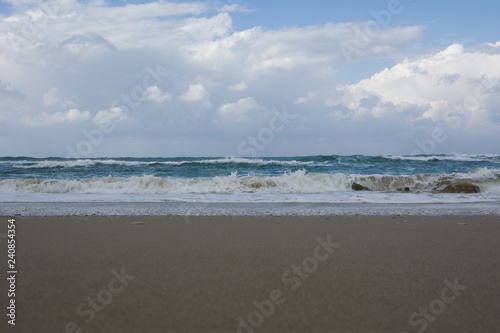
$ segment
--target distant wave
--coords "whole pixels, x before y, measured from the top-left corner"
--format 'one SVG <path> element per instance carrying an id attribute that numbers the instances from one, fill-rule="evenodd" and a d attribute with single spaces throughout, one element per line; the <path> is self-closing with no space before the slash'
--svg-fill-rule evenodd
<path id="1" fill-rule="evenodd" d="M 247 158 L 229 157 L 224 158 L 214 159 L 205 159 L 198 161 L 192 161 L 192 163 L 210 163 L 217 164 L 230 163 L 245 164 L 268 165 L 308 165 L 314 163 L 314 161 L 308 161 L 286 160 L 279 160 L 271 159 L 267 160 L 256 158 Z"/>
<path id="2" fill-rule="evenodd" d="M 187 193 L 208 193 L 223 194 L 246 193 L 269 193 L 278 194 L 301 193 L 319 193 L 353 191 L 402 192 L 472 193 L 486 192 L 500 193 L 500 169 L 479 168 L 469 173 L 439 174 L 396 175 L 368 175 L 337 173 L 333 174 L 309 173 L 303 170 L 283 174 L 279 176 L 240 176 L 235 172 L 227 176 L 219 176 L 208 178 L 180 178 L 168 177 L 164 178 L 151 175 L 124 177 L 97 177 L 82 179 L 31 179 L 21 178 L 0 180 L 0 193 L 73 193 L 148 194 Z"/>
<path id="3" fill-rule="evenodd" d="M 28 169 L 51 168 L 68 168 L 89 167 L 99 165 L 136 166 L 167 165 L 178 166 L 176 165 L 197 164 L 240 164 L 263 165 L 283 165 L 292 166 L 309 165 L 314 163 L 314 161 L 276 160 L 273 159 L 267 160 L 255 158 L 245 158 L 227 157 L 225 158 L 204 159 L 194 160 L 185 160 L 175 161 L 155 160 L 151 161 L 108 159 L 88 159 L 66 160 L 6 160 L 0 161 L 0 164 L 10 164 L 15 168 Z"/>
<path id="4" fill-rule="evenodd" d="M 382 157 L 393 160 L 400 160 L 423 161 L 431 161 L 435 160 L 440 161 L 479 161 L 496 160 L 500 162 L 500 155 L 490 154 L 478 154 L 474 155 L 462 154 L 454 154 L 450 155 L 414 155 L 416 156 L 408 155 L 386 155 Z"/>
<path id="5" fill-rule="evenodd" d="M 233 164 L 239 166 L 249 165 L 250 166 L 314 166 L 351 163 L 357 164 L 362 163 L 369 163 L 400 160 L 405 161 L 426 161 L 487 162 L 500 163 L 500 155 L 490 154 L 478 154 L 474 155 L 462 154 L 453 154 L 449 155 L 395 155 L 373 156 L 354 155 L 350 156 L 331 155 L 327 156 L 307 156 L 283 158 L 256 158 L 236 157 L 214 158 L 102 158 L 72 159 L 52 158 L 42 159 L 26 157 L 0 157 L 0 165 L 10 165 L 14 168 L 23 169 L 74 168 L 81 168 L 101 165 L 110 166 L 129 166 L 133 167 L 148 166 L 173 166 L 188 165 L 217 164 L 222 166 Z"/>

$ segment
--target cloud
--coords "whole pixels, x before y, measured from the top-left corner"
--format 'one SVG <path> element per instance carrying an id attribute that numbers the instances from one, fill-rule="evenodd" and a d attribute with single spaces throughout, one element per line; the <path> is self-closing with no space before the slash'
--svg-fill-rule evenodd
<path id="1" fill-rule="evenodd" d="M 99 112 L 94 116 L 93 121 L 96 124 L 100 125 L 104 123 L 108 123 L 127 119 L 127 115 L 122 108 L 118 107 L 97 111 Z"/>
<path id="2" fill-rule="evenodd" d="M 241 92 L 247 89 L 247 85 L 246 82 L 242 81 L 239 83 L 235 84 L 228 87 L 229 90 L 232 90 Z"/>
<path id="3" fill-rule="evenodd" d="M 46 106 L 52 106 L 57 105 L 62 107 L 65 108 L 72 106 L 76 106 L 77 105 L 73 102 L 69 100 L 64 99 L 64 98 L 60 91 L 58 87 L 53 87 L 47 91 L 43 96 L 43 105 Z"/>
<path id="4" fill-rule="evenodd" d="M 179 96 L 179 100 L 187 102 L 196 102 L 201 104 L 204 108 L 208 108 L 212 106 L 211 105 L 209 95 L 205 88 L 203 84 L 197 83 L 199 84 L 190 84 L 188 90 L 181 95 Z"/>
<path id="5" fill-rule="evenodd" d="M 493 41 L 468 48 L 458 44 L 431 53 L 418 44 L 425 31 L 424 25 L 396 26 L 390 24 L 380 28 L 369 42 L 352 54 L 350 64 L 340 45 L 355 43 L 357 32 L 371 22 L 342 22 L 305 26 L 291 26 L 274 29 L 263 27 L 235 30 L 232 16 L 234 11 L 245 12 L 244 7 L 211 2 L 182 2 L 154 1 L 143 4 L 110 5 L 107 1 L 67 1 L 12 1 L 14 10 L 0 21 L 0 113 L 0 141 L 6 150 L 33 151 L 29 146 L 17 144 L 8 132 L 24 133 L 27 138 L 34 138 L 32 125 L 37 125 L 37 141 L 52 136 L 51 155 L 65 155 L 65 145 L 78 143 L 86 126 L 111 121 L 120 123 L 121 130 L 106 135 L 111 150 L 125 137 L 140 137 L 144 147 L 151 146 L 151 150 L 130 150 L 131 155 L 165 155 L 164 142 L 172 142 L 167 154 L 232 154 L 237 152 L 236 142 L 246 139 L 250 130 L 256 132 L 267 124 L 272 110 L 286 108 L 297 116 L 268 148 L 280 147 L 279 154 L 363 153 L 382 148 L 380 142 L 384 142 L 386 152 L 407 152 L 415 137 L 423 136 L 437 125 L 446 128 L 455 124 L 446 122 L 445 117 L 468 97 L 485 91 L 479 84 L 486 82 L 491 88 L 488 98 L 478 100 L 460 127 L 461 138 L 491 148 L 500 131 L 498 108 L 500 101 L 498 87 L 500 42 Z M 475 138 L 476 133 L 484 134 L 489 140 Z M 166 68 L 161 74 L 155 69 Z"/>
<path id="6" fill-rule="evenodd" d="M 59 91 L 57 87 L 53 87 L 43 95 L 43 103 L 45 106 L 49 106 L 57 104 L 60 100 L 61 99 Z"/>
<path id="7" fill-rule="evenodd" d="M 130 4 L 118 7 L 108 7 L 103 4 L 96 3 L 95 5 L 88 7 L 88 13 L 97 19 L 103 19 L 111 21 L 118 20 L 124 21 L 126 22 L 132 20 L 141 20 L 151 18 L 155 18 L 190 15 L 198 15 L 205 12 L 209 9 L 208 5 L 200 2 L 188 3 L 190 2 L 180 3 L 161 1 L 142 4 Z"/>
<path id="8" fill-rule="evenodd" d="M 216 40 L 203 43 L 188 44 L 185 47 L 191 61 L 201 66 L 212 66 L 216 64 L 219 69 L 235 70 L 251 76 L 269 74 L 276 72 L 288 71 L 309 66 L 344 64 L 348 62 L 340 46 L 344 42 L 350 42 L 355 36 L 355 29 L 364 26 L 363 22 L 357 23 L 344 23 L 319 25 L 304 27 L 287 27 L 276 30 L 268 30 L 258 27 L 247 30 L 234 32 Z M 393 56 L 409 47 L 410 43 L 420 38 L 423 30 L 423 26 L 412 26 L 410 27 L 390 27 L 381 30 L 377 36 L 353 58 L 360 60 L 376 57 Z"/>
<path id="9" fill-rule="evenodd" d="M 251 12 L 251 10 L 240 4 L 226 4 L 224 3 L 221 7 L 220 5 L 220 1 L 218 4 L 217 2 L 214 6 L 217 11 L 224 12 Z M 238 1 L 241 2 L 241 1 L 242 0 Z"/>
<path id="10" fill-rule="evenodd" d="M 211 124 L 216 127 L 231 130 L 252 129 L 262 125 L 264 122 L 271 114 L 266 108 L 259 105 L 253 97 L 240 98 L 236 103 L 226 103 L 220 106 L 215 113 L 211 121 Z"/>
<path id="11" fill-rule="evenodd" d="M 402 114 L 410 121 L 415 120 L 430 119 L 434 122 L 442 122 L 448 111 L 463 107 L 469 113 L 468 126 L 484 126 L 489 127 L 488 123 L 498 101 L 498 93 L 495 89 L 500 81 L 500 51 L 495 53 L 471 51 L 467 50 L 460 44 L 452 44 L 443 51 L 413 59 L 405 59 L 391 68 L 387 68 L 355 84 L 340 86 L 329 92 L 311 92 L 297 99 L 297 104 L 310 102 L 320 98 L 326 106 L 334 107 L 334 111 L 329 113 L 329 117 L 338 120 L 346 118 L 354 119 L 379 118 L 390 118 Z M 468 101 L 473 101 L 475 105 L 467 105 Z M 342 112 L 339 107 L 343 108 Z"/>
<path id="12" fill-rule="evenodd" d="M 157 103 L 170 102 L 172 98 L 172 96 L 168 93 L 160 91 L 162 90 L 157 86 L 151 86 L 147 88 L 145 94 L 144 92 L 144 97 L 146 100 L 153 101 Z"/>
<path id="13" fill-rule="evenodd" d="M 4 82 L 0 80 L 0 96 L 3 98 L 9 98 L 22 99 L 25 97 L 24 94 L 19 91 L 11 82 Z"/>
<path id="14" fill-rule="evenodd" d="M 101 36 L 96 34 L 89 34 L 85 35 L 76 35 L 63 41 L 59 46 L 59 47 L 67 53 L 74 56 L 82 58 L 88 58 L 100 55 L 105 53 L 114 51 L 116 49 L 111 43 Z"/>
<path id="15" fill-rule="evenodd" d="M 19 54 L 26 58 L 33 52 L 47 51 L 47 47 L 62 47 L 73 53 L 83 52 L 84 55 L 99 53 L 114 49 L 139 49 L 149 48 L 166 50 L 182 43 L 185 37 L 191 38 L 195 41 L 204 38 L 210 39 L 224 34 L 231 29 L 231 20 L 227 12 L 221 13 L 208 18 L 194 16 L 209 12 L 213 9 L 208 3 L 196 2 L 179 3 L 163 1 L 158 1 L 142 4 L 129 4 L 122 6 L 112 6 L 100 1 L 96 1 L 82 4 L 75 0 L 67 1 L 48 1 L 44 3 L 39 2 L 26 5 L 19 4 L 15 14 L 5 19 L 0 26 L 0 30 L 6 31 L 6 38 L 0 40 L 0 45 L 12 55 Z"/>
<path id="16" fill-rule="evenodd" d="M 23 121 L 26 125 L 30 126 L 34 126 L 51 125 L 59 123 L 80 122 L 87 120 L 90 116 L 90 112 L 86 111 L 82 112 L 77 109 L 71 109 L 66 112 L 58 112 L 50 114 L 45 112 L 41 113 L 38 117 L 32 118 L 24 118 Z"/>

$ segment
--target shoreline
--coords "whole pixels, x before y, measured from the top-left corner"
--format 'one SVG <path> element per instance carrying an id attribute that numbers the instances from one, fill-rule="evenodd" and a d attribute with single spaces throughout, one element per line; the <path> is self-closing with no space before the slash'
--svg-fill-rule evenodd
<path id="1" fill-rule="evenodd" d="M 428 332 L 439 331 L 468 332 L 473 331 L 494 332 L 500 324 L 500 283 L 498 277 L 500 273 L 500 217 L 488 216 L 285 216 L 246 217 L 226 216 L 199 217 L 159 216 L 93 216 L 47 217 L 15 216 L 18 268 L 16 301 L 18 313 L 16 327 L 8 326 L 6 332 L 115 332 L 326 332 L 417 332 L 425 327 Z M 6 233 L 7 217 L 3 217 L 0 232 Z M 0 284 L 2 290 L 8 287 L 4 279 Z"/>
<path id="2" fill-rule="evenodd" d="M 102 216 L 192 216 L 253 216 L 258 217 L 275 215 L 288 216 L 380 216 L 405 215 L 411 216 L 468 215 L 493 215 L 500 216 L 500 201 L 492 202 L 438 203 L 312 203 L 305 202 L 281 203 L 272 203 L 260 202 L 247 203 L 241 202 L 237 203 L 173 202 L 2 202 L 0 208 L 0 215 L 7 216 L 21 215 L 26 216 L 89 216 L 93 215 Z"/>

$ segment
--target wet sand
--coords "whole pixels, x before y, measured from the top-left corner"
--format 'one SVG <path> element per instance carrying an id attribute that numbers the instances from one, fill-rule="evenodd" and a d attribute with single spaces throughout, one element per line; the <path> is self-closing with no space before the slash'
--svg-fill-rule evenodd
<path id="1" fill-rule="evenodd" d="M 235 217 L 117 216 L 73 216 L 69 217 L 16 217 L 16 327 L 8 325 L 6 314 L 8 284 L 5 278 L 1 281 L 3 332 L 361 332 L 498 332 L 500 325 L 500 216 L 392 216 Z M 0 238 L 2 251 L 2 270 L 7 272 L 6 238 Z M 2 217 L 0 232 L 6 234 L 8 217 Z"/>

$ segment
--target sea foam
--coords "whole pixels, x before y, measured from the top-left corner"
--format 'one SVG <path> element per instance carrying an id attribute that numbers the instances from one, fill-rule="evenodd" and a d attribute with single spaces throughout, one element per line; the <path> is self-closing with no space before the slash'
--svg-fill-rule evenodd
<path id="1" fill-rule="evenodd" d="M 235 172 L 225 176 L 217 176 L 209 178 L 185 178 L 161 177 L 150 175 L 123 177 L 116 177 L 110 176 L 79 179 L 31 179 L 21 178 L 0 180 L 0 193 L 96 193 L 139 194 L 194 193 L 214 193 L 221 194 L 244 193 L 272 193 L 276 194 L 299 193 L 315 193 L 352 191 L 358 189 L 366 191 L 386 192 L 440 192 L 440 187 L 452 184 L 468 184 L 477 188 L 477 192 L 500 192 L 500 169 L 493 170 L 481 168 L 468 173 L 439 174 L 395 175 L 369 175 L 338 173 L 331 174 L 309 173 L 302 169 L 294 172 L 286 172 L 278 176 L 261 176 L 239 175 Z"/>

